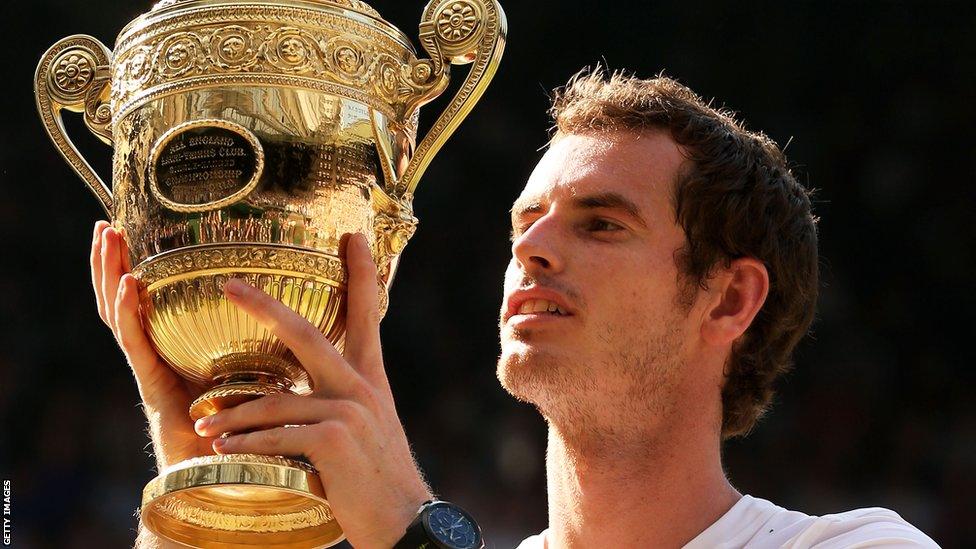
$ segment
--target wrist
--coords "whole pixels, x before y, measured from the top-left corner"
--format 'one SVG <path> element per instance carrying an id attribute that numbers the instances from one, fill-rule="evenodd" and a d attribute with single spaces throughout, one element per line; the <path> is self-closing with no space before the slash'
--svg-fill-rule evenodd
<path id="1" fill-rule="evenodd" d="M 401 538 L 392 548 L 397 549 L 484 549 L 484 544 L 480 527 L 471 515 L 458 506 L 449 502 L 431 499 L 423 504 Z"/>
<path id="2" fill-rule="evenodd" d="M 391 528 L 387 529 L 387 534 L 384 539 L 377 543 L 377 547 L 389 548 L 393 546 L 402 539 L 408 528 L 417 516 L 419 511 L 426 502 L 436 499 L 425 486 L 423 490 L 418 490 L 409 497 L 403 499 L 401 505 L 399 505 L 395 512 L 395 517 L 391 522 Z"/>

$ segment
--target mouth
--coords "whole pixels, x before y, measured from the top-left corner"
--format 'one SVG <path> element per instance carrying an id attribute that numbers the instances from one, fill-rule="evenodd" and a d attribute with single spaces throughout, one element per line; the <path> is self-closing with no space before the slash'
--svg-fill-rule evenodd
<path id="1" fill-rule="evenodd" d="M 574 312 L 567 304 L 562 296 L 557 292 L 542 288 L 536 287 L 516 291 L 509 295 L 503 317 L 504 322 L 511 324 L 521 324 L 531 321 L 551 320 L 575 316 Z"/>
<path id="2" fill-rule="evenodd" d="M 558 304 L 552 301 L 545 299 L 529 299 L 521 303 L 514 316 L 523 315 L 543 315 L 566 316 L 570 316 L 566 310 Z"/>

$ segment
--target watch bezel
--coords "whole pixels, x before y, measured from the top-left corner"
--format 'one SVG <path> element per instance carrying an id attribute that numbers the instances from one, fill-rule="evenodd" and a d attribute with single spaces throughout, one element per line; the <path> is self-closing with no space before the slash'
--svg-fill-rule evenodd
<path id="1" fill-rule="evenodd" d="M 444 501 L 434 501 L 426 505 L 423 511 L 421 520 L 423 527 L 429 538 L 436 541 L 436 543 L 447 549 L 482 549 L 484 545 L 481 529 L 477 522 L 472 515 L 460 507 L 452 503 Z M 475 534 L 475 538 L 473 544 L 465 546 L 461 546 L 455 545 L 448 540 L 443 540 L 433 529 L 430 524 L 430 517 L 435 508 L 448 508 L 456 511 L 468 522 Z"/>

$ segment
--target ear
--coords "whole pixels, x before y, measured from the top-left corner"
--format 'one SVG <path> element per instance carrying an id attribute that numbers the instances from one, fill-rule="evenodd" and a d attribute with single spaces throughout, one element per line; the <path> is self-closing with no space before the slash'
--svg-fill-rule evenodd
<path id="1" fill-rule="evenodd" d="M 703 339 L 711 345 L 722 346 L 731 344 L 746 331 L 766 300 L 769 288 L 769 276 L 764 263 L 753 258 L 740 258 L 732 261 L 728 268 L 722 268 L 710 282 L 713 298 L 704 313 L 701 329 Z"/>

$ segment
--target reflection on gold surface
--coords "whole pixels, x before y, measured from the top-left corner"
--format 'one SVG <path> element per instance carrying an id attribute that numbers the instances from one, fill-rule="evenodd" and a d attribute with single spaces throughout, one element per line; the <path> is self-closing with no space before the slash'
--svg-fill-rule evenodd
<path id="1" fill-rule="evenodd" d="M 351 233 L 365 234 L 377 265 L 381 307 L 385 310 L 397 259 L 418 226 L 412 212 L 413 194 L 426 167 L 481 96 L 498 67 L 505 41 L 506 17 L 495 0 L 432 0 L 423 11 L 419 40 L 429 58 L 420 58 L 405 36 L 360 0 L 164 0 L 122 30 L 114 53 L 93 38 L 77 34 L 59 41 L 42 56 L 35 78 L 36 100 L 45 128 L 60 152 L 98 198 L 128 243 L 128 261 L 140 285 L 142 318 L 153 345 L 175 372 L 207 388 L 190 409 L 195 418 L 274 392 L 310 393 L 309 374 L 280 340 L 226 300 L 222 288 L 230 277 L 242 278 L 279 300 L 313 324 L 341 350 L 345 331 L 346 276 L 341 261 L 344 238 Z M 143 491 L 143 521 L 157 535 L 197 547 L 310 547 L 331 545 L 343 539 L 314 470 L 300 461 L 267 456 L 211 456 L 188 461 L 162 472 Z M 60 117 L 63 110 L 82 113 L 88 129 L 115 148 L 111 190 L 93 171 L 68 138 Z M 452 65 L 472 64 L 458 91 L 423 139 L 417 142 L 418 109 L 445 91 Z"/>

